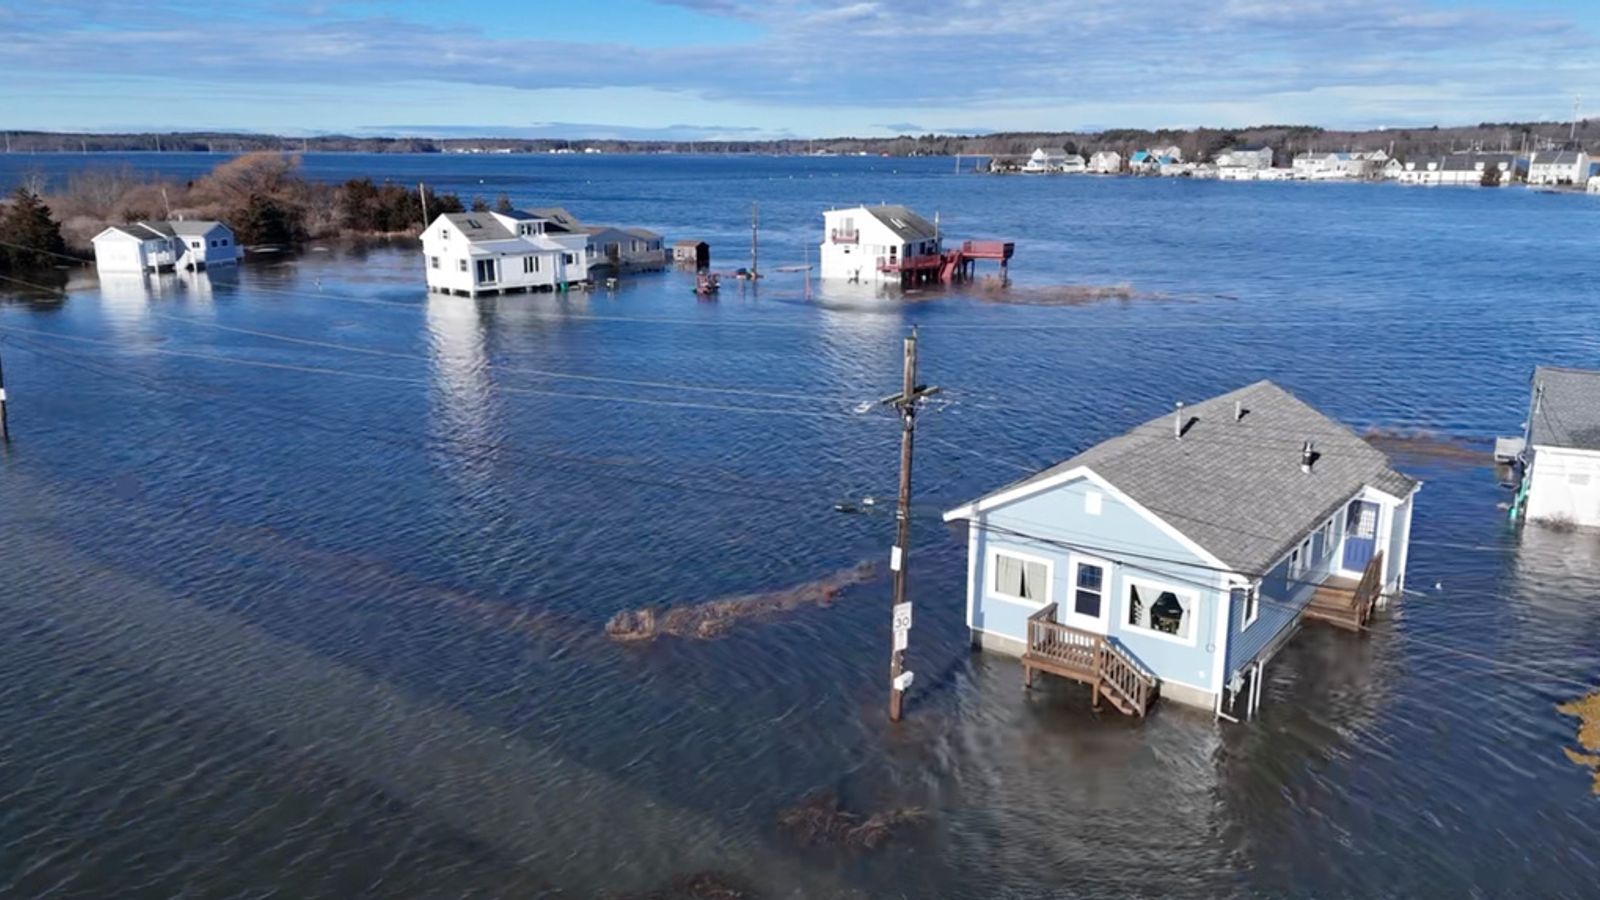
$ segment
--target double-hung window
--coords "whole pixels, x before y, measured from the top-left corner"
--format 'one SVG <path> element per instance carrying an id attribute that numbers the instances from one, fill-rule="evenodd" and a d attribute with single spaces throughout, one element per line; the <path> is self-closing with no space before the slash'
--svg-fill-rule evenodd
<path id="1" fill-rule="evenodd" d="M 992 592 L 1001 598 L 1041 606 L 1048 602 L 1049 592 L 1050 568 L 1048 562 L 996 550 L 992 556 L 993 568 Z"/>
<path id="2" fill-rule="evenodd" d="M 1158 583 L 1134 578 L 1126 578 L 1127 612 L 1127 626 L 1130 630 L 1163 636 L 1187 643 L 1192 643 L 1195 629 L 1194 621 L 1196 600 L 1194 593 Z"/>

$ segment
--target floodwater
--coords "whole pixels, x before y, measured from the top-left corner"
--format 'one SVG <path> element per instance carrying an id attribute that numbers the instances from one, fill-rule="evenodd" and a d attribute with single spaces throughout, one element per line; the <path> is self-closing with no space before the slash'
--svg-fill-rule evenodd
<path id="1" fill-rule="evenodd" d="M 1519 430 L 1533 364 L 1600 365 L 1600 277 L 1592 263 L 1600 199 L 1512 190 L 954 176 L 950 160 L 311 156 L 306 170 L 328 180 L 364 175 L 569 208 L 584 218 L 709 239 L 718 268 L 747 263 L 749 203 L 761 202 L 763 268 L 804 264 L 825 206 L 889 199 L 940 215 L 948 235 L 1015 239 L 1019 297 L 1091 296 L 1095 302 L 996 302 L 982 291 L 892 301 L 780 274 L 701 304 L 684 273 L 636 276 L 612 292 L 479 299 L 428 296 L 414 252 L 330 246 L 246 265 L 234 276 L 99 283 L 89 271 L 63 273 L 68 295 L 20 294 L 0 306 L 13 442 L 0 465 L 0 892 L 19 897 L 655 897 L 677 878 L 709 871 L 759 897 L 1592 896 L 1600 874 L 1600 806 L 1589 770 L 1568 760 L 1579 722 L 1555 709 L 1600 685 L 1600 534 L 1508 528 L 1487 456 L 1443 451 Z M 1267 376 L 1352 426 L 1386 435 L 1401 467 L 1423 479 L 1409 568 L 1413 594 L 1386 610 L 1365 638 L 1309 627 L 1273 665 L 1260 718 L 1237 726 L 1170 704 L 1140 722 L 1091 711 L 1085 689 L 1052 681 L 1026 695 L 1014 660 L 969 652 L 964 629 L 964 544 L 937 512 L 1171 408 Z M 711 636 L 612 641 L 604 626 L 622 610 L 826 593 L 811 583 L 885 558 L 894 523 L 883 512 L 845 516 L 834 505 L 893 496 L 897 424 L 855 407 L 898 389 L 901 336 L 919 326 L 925 379 L 947 392 L 921 419 L 912 571 L 914 684 L 904 724 L 885 722 L 889 587 L 882 576 L 731 622 Z M 777 822 L 785 810 L 823 791 L 856 816 L 917 807 L 926 814 L 879 848 L 798 844 Z M 0 187 L 34 167 L 58 177 L 85 157 L 0 157 Z M 127 156 L 182 178 L 210 167 L 215 156 Z"/>

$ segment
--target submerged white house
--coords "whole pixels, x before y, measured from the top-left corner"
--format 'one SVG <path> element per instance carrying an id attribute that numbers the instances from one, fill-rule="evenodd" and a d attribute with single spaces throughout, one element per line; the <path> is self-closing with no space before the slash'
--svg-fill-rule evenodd
<path id="1" fill-rule="evenodd" d="M 236 264 L 241 254 L 232 230 L 221 222 L 209 220 L 148 221 L 107 227 L 92 239 L 97 271 L 111 274 L 132 274 L 180 269 L 198 271 L 214 266 Z"/>
<path id="2" fill-rule="evenodd" d="M 821 278 L 875 284 L 901 285 L 908 273 L 938 269 L 943 252 L 939 228 L 905 206 L 888 204 L 831 210 L 824 212 L 824 237 L 818 254 Z"/>
<path id="3" fill-rule="evenodd" d="M 1535 370 L 1522 461 L 1523 470 L 1518 504 L 1527 520 L 1600 528 L 1600 372 L 1542 365 Z"/>
<path id="4" fill-rule="evenodd" d="M 1258 703 L 1264 667 L 1308 617 L 1359 631 L 1383 597 L 1403 590 L 1413 502 L 1421 483 L 1392 469 L 1384 454 L 1279 386 L 1265 380 L 1158 418 L 944 514 L 946 521 L 968 523 L 967 623 L 975 646 L 1020 657 L 1029 683 L 1038 671 L 1082 681 L 1123 712 L 1142 715 L 1155 697 L 1225 713 Z"/>
<path id="5" fill-rule="evenodd" d="M 564 289 L 572 282 L 586 279 L 589 256 L 587 235 L 572 237 L 551 232 L 546 219 L 527 212 L 515 211 L 510 213 L 488 212 L 449 213 L 438 216 L 421 235 L 427 284 L 431 291 L 471 295 L 515 291 Z"/>

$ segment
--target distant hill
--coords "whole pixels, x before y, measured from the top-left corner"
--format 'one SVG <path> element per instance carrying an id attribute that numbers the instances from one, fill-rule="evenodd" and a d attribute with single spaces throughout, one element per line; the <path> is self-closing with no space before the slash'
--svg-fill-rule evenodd
<path id="1" fill-rule="evenodd" d="M 276 151 L 405 153 L 582 151 L 589 148 L 608 153 L 691 152 L 709 154 L 788 154 L 823 153 L 903 156 L 1024 155 L 1043 145 L 1086 154 L 1103 149 L 1126 153 L 1147 147 L 1177 145 L 1188 159 L 1203 159 L 1236 145 L 1269 145 L 1280 162 L 1306 151 L 1386 149 L 1402 159 L 1469 149 L 1517 150 L 1567 145 L 1572 123 L 1529 122 L 1346 131 L 1303 125 L 1267 125 L 1233 129 L 1117 129 L 1098 132 L 1014 132 L 979 135 L 928 135 L 885 138 L 841 138 L 761 141 L 645 141 L 641 140 L 383 137 L 322 136 L 305 138 L 220 132 L 96 134 L 25 131 L 6 132 L 6 144 L 12 152 L 93 152 L 172 151 L 236 153 L 267 150 Z M 1575 145 L 1600 151 L 1600 130 L 1585 120 L 1577 125 Z"/>

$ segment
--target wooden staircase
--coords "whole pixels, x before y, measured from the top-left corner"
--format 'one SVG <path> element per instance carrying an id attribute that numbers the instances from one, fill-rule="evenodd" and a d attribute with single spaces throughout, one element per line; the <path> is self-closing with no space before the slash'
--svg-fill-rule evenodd
<path id="1" fill-rule="evenodd" d="M 1031 688 L 1036 670 L 1091 685 L 1095 704 L 1097 709 L 1102 698 L 1125 715 L 1144 716 L 1155 696 L 1159 679 L 1106 636 L 1061 624 L 1056 621 L 1057 604 L 1051 603 L 1028 618 L 1027 650 L 1022 657 L 1025 686 Z"/>
<path id="2" fill-rule="evenodd" d="M 1304 617 L 1355 632 L 1363 631 L 1370 621 L 1382 592 L 1382 579 L 1384 567 L 1384 554 L 1379 550 L 1367 564 L 1360 579 L 1330 578 L 1317 588 L 1304 610 Z"/>

